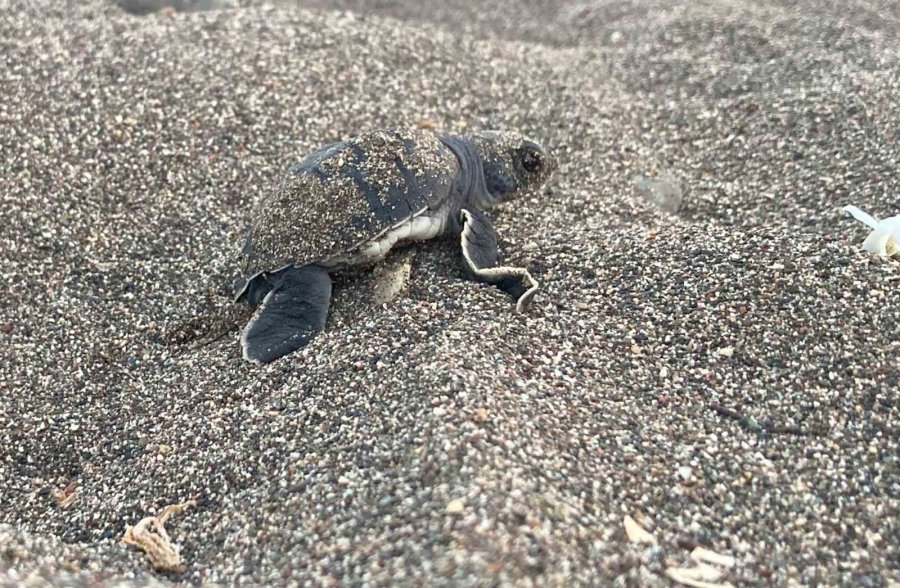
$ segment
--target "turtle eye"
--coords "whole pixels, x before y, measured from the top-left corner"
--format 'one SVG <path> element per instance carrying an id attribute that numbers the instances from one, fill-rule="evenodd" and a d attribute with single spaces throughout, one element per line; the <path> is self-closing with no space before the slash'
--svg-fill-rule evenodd
<path id="1" fill-rule="evenodd" d="M 541 155 L 535 150 L 528 148 L 520 150 L 519 157 L 522 167 L 527 173 L 532 174 L 538 172 L 542 166 Z"/>

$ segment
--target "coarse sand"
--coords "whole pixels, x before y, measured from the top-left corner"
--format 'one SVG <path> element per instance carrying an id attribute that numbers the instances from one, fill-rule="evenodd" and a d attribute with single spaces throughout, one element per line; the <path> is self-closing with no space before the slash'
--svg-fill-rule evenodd
<path id="1" fill-rule="evenodd" d="M 900 9 L 895 2 L 706 2 L 603 1 L 247 2 L 231 10 L 129 14 L 112 1 L 0 0 L 0 585 L 147 586 L 189 584 L 670 586 L 669 568 L 687 566 L 697 545 L 736 559 L 717 582 L 738 585 L 896 586 L 900 579 L 900 264 L 859 250 L 867 230 L 839 209 L 849 203 L 881 217 L 900 213 Z M 527 267 L 543 286 L 528 313 L 518 315 L 502 291 L 466 279 L 454 241 L 428 242 L 407 253 L 409 285 L 389 304 L 374 304 L 368 275 L 340 279 L 326 331 L 303 351 L 262 368 L 242 361 L 237 337 L 249 314 L 226 296 L 252 204 L 273 188 L 288 163 L 325 143 L 378 127 L 433 126 L 450 132 L 511 127 L 547 141 L 561 162 L 546 191 L 493 212 L 505 261 Z M 177 504 L 191 504 L 164 522 L 184 571 L 155 573 L 146 553 L 122 541 L 126 528 Z"/>

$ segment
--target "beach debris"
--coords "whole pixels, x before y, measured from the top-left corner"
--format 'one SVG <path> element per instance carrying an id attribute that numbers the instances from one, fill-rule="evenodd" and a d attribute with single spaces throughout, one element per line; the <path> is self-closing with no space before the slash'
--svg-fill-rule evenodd
<path id="1" fill-rule="evenodd" d="M 454 499 L 449 502 L 446 506 L 446 513 L 453 515 L 459 515 L 463 513 L 465 506 L 463 501 L 458 499 Z"/>
<path id="2" fill-rule="evenodd" d="M 181 572 L 185 569 L 181 559 L 179 547 L 172 542 L 165 528 L 165 524 L 171 516 L 181 513 L 189 507 L 196 506 L 196 501 L 190 500 L 184 503 L 166 506 L 157 516 L 146 517 L 133 526 L 126 526 L 123 542 L 129 545 L 137 547 L 146 553 L 154 570 L 164 572 Z"/>
<path id="3" fill-rule="evenodd" d="M 716 567 L 732 568 L 735 564 L 735 557 L 728 555 L 720 554 L 706 548 L 698 546 L 691 552 L 690 557 L 697 564 L 691 567 L 672 567 L 666 569 L 666 575 L 671 579 L 679 583 L 696 588 L 733 588 L 732 584 L 718 582 L 725 573 Z"/>
<path id="4" fill-rule="evenodd" d="M 679 583 L 696 588 L 733 588 L 732 584 L 719 582 L 723 574 L 721 571 L 705 563 L 699 563 L 691 568 L 667 568 L 665 573 L 671 579 Z"/>
<path id="5" fill-rule="evenodd" d="M 873 217 L 855 206 L 847 205 L 842 210 L 850 214 L 857 220 L 870 227 L 872 231 L 863 242 L 862 247 L 865 251 L 878 255 L 891 257 L 900 260 L 900 215 L 879 220 Z"/>
<path id="6" fill-rule="evenodd" d="M 681 209 L 683 202 L 683 191 L 676 177 L 670 172 L 666 171 L 659 178 L 651 178 L 638 173 L 632 175 L 631 179 L 640 194 L 659 208 L 671 214 L 675 214 Z"/>
<path id="7" fill-rule="evenodd" d="M 698 562 L 717 565 L 724 567 L 730 568 L 735 565 L 735 557 L 728 555 L 720 554 L 706 548 L 698 546 L 691 552 L 691 558 Z"/>
<path id="8" fill-rule="evenodd" d="M 72 481 L 62 489 L 55 489 L 51 491 L 51 495 L 57 503 L 59 508 L 65 510 L 73 504 L 77 497 L 77 482 Z"/>
<path id="9" fill-rule="evenodd" d="M 814 433 L 793 425 L 780 425 L 773 423 L 771 419 L 767 419 L 762 423 L 751 415 L 746 415 L 732 408 L 714 402 L 710 404 L 710 408 L 720 415 L 735 421 L 747 430 L 760 434 L 786 434 L 802 436 L 810 435 Z"/>
<path id="10" fill-rule="evenodd" d="M 497 561 L 499 562 L 494 562 L 487 564 L 486 569 L 488 573 L 494 576 L 498 575 L 503 569 L 506 563 L 502 561 Z"/>
<path id="11" fill-rule="evenodd" d="M 634 543 L 642 543 L 652 545 L 657 544 L 657 540 L 654 535 L 647 531 L 641 526 L 630 516 L 626 515 L 623 520 L 623 522 L 626 534 L 629 540 Z"/>
<path id="12" fill-rule="evenodd" d="M 732 584 L 719 582 L 725 572 L 718 568 L 732 568 L 735 564 L 735 557 L 728 555 L 720 554 L 706 548 L 698 546 L 689 554 L 695 565 L 688 567 L 669 567 L 664 571 L 668 577 L 678 583 L 696 588 L 733 588 Z M 657 539 L 640 525 L 630 516 L 625 515 L 623 522 L 628 539 L 633 543 L 656 545 Z"/>
<path id="13" fill-rule="evenodd" d="M 489 416 L 488 412 L 485 408 L 481 407 L 476 410 L 473 416 L 473 420 L 477 423 L 484 423 L 489 420 Z"/>

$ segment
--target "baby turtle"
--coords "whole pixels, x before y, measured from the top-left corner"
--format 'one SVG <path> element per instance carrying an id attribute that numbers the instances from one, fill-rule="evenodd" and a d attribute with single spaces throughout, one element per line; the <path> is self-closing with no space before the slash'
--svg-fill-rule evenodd
<path id="1" fill-rule="evenodd" d="M 278 189 L 262 200 L 255 213 L 243 250 L 246 262 L 244 276 L 234 284 L 235 301 L 246 300 L 251 307 L 260 307 L 241 335 L 244 359 L 265 364 L 307 345 L 324 327 L 332 290 L 329 272 L 368 266 L 382 259 L 394 245 L 449 235 L 459 237 L 465 266 L 474 278 L 497 286 L 517 298 L 516 308 L 520 313 L 539 288 L 527 269 L 499 265 L 496 234 L 484 210 L 496 204 L 539 189 L 557 165 L 541 144 L 513 132 L 489 131 L 465 137 L 419 129 L 406 131 L 386 130 L 367 133 L 353 139 L 327 145 L 289 168 Z"/>

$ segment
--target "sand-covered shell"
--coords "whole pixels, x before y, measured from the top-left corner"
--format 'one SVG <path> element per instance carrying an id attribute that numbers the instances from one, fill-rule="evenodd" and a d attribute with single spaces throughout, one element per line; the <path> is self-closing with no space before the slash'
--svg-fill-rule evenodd
<path id="1" fill-rule="evenodd" d="M 372 131 L 350 140 L 327 145 L 290 167 L 277 189 L 261 201 L 256 210 L 244 247 L 246 259 L 245 278 L 286 266 L 322 262 L 358 248 L 394 227 L 442 206 L 448 200 L 459 166 L 457 158 L 436 133 L 427 130 Z"/>

